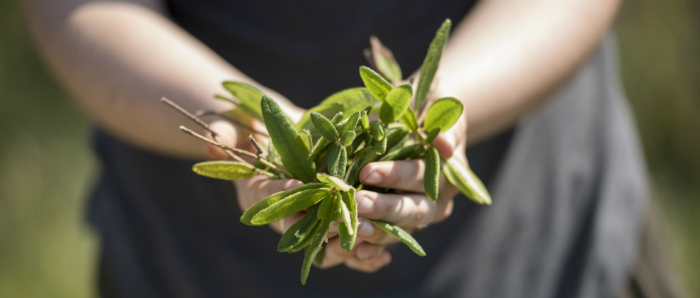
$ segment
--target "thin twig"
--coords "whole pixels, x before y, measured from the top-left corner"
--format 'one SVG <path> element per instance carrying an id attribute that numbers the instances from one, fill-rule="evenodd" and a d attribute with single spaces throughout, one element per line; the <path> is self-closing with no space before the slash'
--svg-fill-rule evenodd
<path id="1" fill-rule="evenodd" d="M 214 111 L 208 110 L 200 110 L 196 112 L 193 114 L 197 117 L 214 116 L 218 116 L 218 113 Z"/>
<path id="2" fill-rule="evenodd" d="M 216 137 L 218 134 L 212 130 L 211 130 L 209 125 L 200 119 L 196 116 L 190 113 L 186 110 L 168 99 L 162 96 L 161 101 L 162 102 L 163 102 L 175 109 L 186 116 L 199 125 L 212 134 L 213 137 Z"/>
<path id="3" fill-rule="evenodd" d="M 236 153 L 250 157 L 255 159 L 259 161 L 266 166 L 274 170 L 282 173 L 291 177 L 291 175 L 287 172 L 254 153 L 236 148 L 229 147 L 218 142 L 209 139 L 181 125 L 179 129 L 186 133 L 210 144 L 218 147 L 222 149 L 232 158 L 238 161 L 247 163 L 240 157 L 235 154 Z"/>
<path id="4" fill-rule="evenodd" d="M 251 134 L 247 139 L 247 140 L 251 142 L 255 148 L 257 152 L 257 156 L 260 157 L 263 152 L 263 151 L 260 145 Z"/>

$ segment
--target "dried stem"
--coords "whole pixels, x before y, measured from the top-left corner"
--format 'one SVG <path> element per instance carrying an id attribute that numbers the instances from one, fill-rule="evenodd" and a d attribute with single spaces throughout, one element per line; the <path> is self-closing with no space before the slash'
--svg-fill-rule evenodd
<path id="1" fill-rule="evenodd" d="M 235 160 L 249 164 L 249 163 L 244 160 L 236 154 L 236 153 L 250 157 L 255 159 L 259 161 L 266 166 L 274 170 L 282 173 L 291 177 L 291 174 L 284 170 L 271 163 L 260 156 L 248 151 L 235 148 L 229 147 L 218 142 L 210 140 L 203 136 L 181 125 L 179 129 L 186 133 L 210 144 L 218 147 L 224 150 L 229 156 Z M 260 170 L 265 173 L 267 172 Z"/>
<path id="2" fill-rule="evenodd" d="M 262 155 L 263 151 L 260 145 L 251 134 L 247 139 L 247 140 L 251 142 L 255 148 L 257 152 L 257 156 L 259 157 Z"/>
<path id="3" fill-rule="evenodd" d="M 212 134 L 213 137 L 216 137 L 218 134 L 212 130 L 211 130 L 209 125 L 200 119 L 196 116 L 190 113 L 180 106 L 176 104 L 168 99 L 162 96 L 161 101 L 162 102 L 163 102 L 170 106 L 181 113 L 186 116 L 199 125 Z"/>

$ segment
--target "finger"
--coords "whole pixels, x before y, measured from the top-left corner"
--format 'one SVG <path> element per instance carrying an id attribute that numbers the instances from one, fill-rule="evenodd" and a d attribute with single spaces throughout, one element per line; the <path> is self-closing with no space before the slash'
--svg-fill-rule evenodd
<path id="1" fill-rule="evenodd" d="M 415 160 L 401 161 L 384 161 L 371 163 L 362 168 L 359 175 L 360 181 L 364 184 L 387 188 L 397 189 L 414 192 L 424 192 L 423 187 L 423 178 L 425 165 L 424 160 L 420 159 Z"/>
<path id="2" fill-rule="evenodd" d="M 275 193 L 286 190 L 295 188 L 304 184 L 298 180 L 290 179 L 270 179 L 264 176 L 257 176 L 252 178 L 244 180 L 237 180 L 233 182 L 237 189 L 250 191 L 250 194 L 241 195 L 240 192 L 238 200 L 241 210 L 246 210 L 259 201 Z"/>
<path id="3" fill-rule="evenodd" d="M 370 243 L 383 245 L 400 242 L 399 240 L 392 235 L 381 229 L 376 227 L 371 221 L 360 217 L 360 224 L 358 230 L 357 239 Z M 412 228 L 407 228 L 408 231 L 412 231 Z"/>
<path id="4" fill-rule="evenodd" d="M 383 251 L 380 255 L 375 258 L 366 260 L 361 260 L 358 258 L 350 258 L 345 262 L 346 266 L 352 269 L 363 272 L 369 273 L 373 273 L 377 271 L 390 263 L 392 258 L 390 253 L 387 251 Z"/>
<path id="5" fill-rule="evenodd" d="M 442 133 L 438 135 L 432 143 L 432 145 L 438 152 L 441 158 L 448 159 L 454 155 L 456 142 L 454 133 L 448 132 L 446 133 Z"/>
<path id="6" fill-rule="evenodd" d="M 361 244 L 361 241 L 357 241 L 350 252 L 345 251 L 341 246 L 339 238 L 334 238 L 329 240 L 325 247 L 324 258 L 322 264 L 320 265 L 317 264 L 317 267 L 324 269 L 336 266 L 343 263 L 348 259 L 354 256 L 354 250 L 357 246 Z"/>
<path id="7" fill-rule="evenodd" d="M 210 129 L 218 134 L 215 139 L 210 132 L 206 132 L 205 136 L 211 140 L 215 140 L 220 143 L 229 147 L 235 147 L 237 143 L 238 137 L 238 130 L 230 123 L 226 121 L 216 121 L 210 124 Z M 209 156 L 213 159 L 227 159 L 228 155 L 220 148 L 205 142 L 205 150 Z"/>
<path id="8" fill-rule="evenodd" d="M 362 190 L 356 193 L 355 197 L 358 203 L 358 214 L 371 219 L 380 220 L 404 227 L 414 227 L 432 222 L 438 208 L 438 204 L 429 199 L 425 194 L 381 194 L 374 192 Z"/>
<path id="9" fill-rule="evenodd" d="M 355 257 L 361 260 L 365 260 L 372 259 L 378 257 L 381 253 L 385 251 L 385 245 L 379 245 L 371 243 L 365 242 L 360 243 L 355 249 Z"/>
<path id="10" fill-rule="evenodd" d="M 273 230 L 281 234 L 283 234 L 293 225 L 304 217 L 306 213 L 304 212 L 298 212 L 280 220 L 272 223 L 271 222 L 270 226 Z"/>

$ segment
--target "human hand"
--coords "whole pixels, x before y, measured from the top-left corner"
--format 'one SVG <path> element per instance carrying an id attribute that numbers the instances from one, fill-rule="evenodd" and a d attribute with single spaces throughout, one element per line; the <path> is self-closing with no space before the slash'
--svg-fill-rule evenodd
<path id="1" fill-rule="evenodd" d="M 374 226 L 368 219 L 382 220 L 399 226 L 409 232 L 422 227 L 445 220 L 451 214 L 453 207 L 453 198 L 459 191 L 441 175 L 438 199 L 434 202 L 425 195 L 423 187 L 423 172 L 425 168 L 424 159 L 406 161 L 387 161 L 370 163 L 360 171 L 360 181 L 364 184 L 407 191 L 403 194 L 382 194 L 370 191 L 358 191 L 356 195 L 360 225 L 355 246 L 351 252 L 346 252 L 341 248 L 339 238 L 332 238 L 326 246 L 324 261 L 319 267 L 327 268 L 343 264 L 355 270 L 366 272 L 375 272 L 390 263 L 391 255 L 385 248 L 387 244 L 399 241 L 390 234 Z M 438 151 L 441 157 L 446 159 L 453 156 L 466 164 L 466 116 L 463 115 L 451 129 L 439 135 L 432 144 Z M 329 237 L 338 229 L 332 226 Z"/>

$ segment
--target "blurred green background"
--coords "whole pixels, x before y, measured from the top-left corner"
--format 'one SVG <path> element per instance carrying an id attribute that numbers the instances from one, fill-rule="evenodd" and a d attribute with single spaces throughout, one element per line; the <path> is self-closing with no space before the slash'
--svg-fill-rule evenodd
<path id="1" fill-rule="evenodd" d="M 17 0 L 1 0 L 0 5 L 0 297 L 93 297 L 97 241 L 84 220 L 85 201 L 97 172 L 97 166 L 89 147 L 90 127 L 87 120 L 71 103 L 67 95 L 46 71 L 33 47 Z M 653 205 L 658 208 L 681 283 L 689 297 L 700 297 L 700 219 L 700 2 L 695 0 L 635 0 L 626 2 L 616 25 L 620 44 L 622 77 L 629 98 L 634 110 L 652 179 L 651 187 L 655 195 Z"/>

